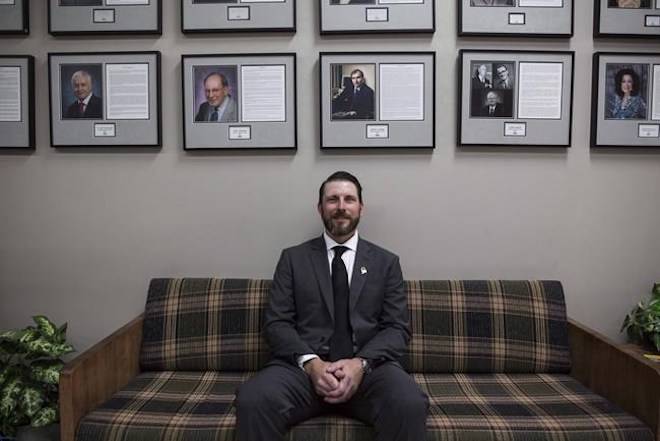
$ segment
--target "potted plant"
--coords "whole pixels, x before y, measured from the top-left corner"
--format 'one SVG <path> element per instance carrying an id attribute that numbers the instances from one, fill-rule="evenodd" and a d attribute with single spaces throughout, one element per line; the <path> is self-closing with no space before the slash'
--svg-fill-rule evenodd
<path id="1" fill-rule="evenodd" d="M 655 348 L 655 351 L 660 352 L 660 283 L 655 283 L 652 289 L 652 296 L 648 303 L 640 301 L 636 307 L 625 317 L 621 331 L 626 331 L 630 339 L 645 346 L 649 345 Z"/>
<path id="2" fill-rule="evenodd" d="M 21 330 L 0 331 L 0 439 L 17 437 L 18 441 L 33 439 L 53 439 L 48 433 L 57 433 L 57 427 L 52 426 L 59 421 L 58 406 L 58 397 L 59 375 L 64 363 L 61 357 L 74 351 L 73 347 L 66 342 L 66 323 L 59 328 L 44 316 L 33 317 L 36 326 L 29 326 Z M 30 428 L 40 428 L 43 433 L 35 432 Z"/>

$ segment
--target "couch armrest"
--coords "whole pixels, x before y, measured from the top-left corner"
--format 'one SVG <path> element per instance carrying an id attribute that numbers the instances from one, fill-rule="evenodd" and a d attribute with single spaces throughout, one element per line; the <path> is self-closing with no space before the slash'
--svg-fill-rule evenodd
<path id="1" fill-rule="evenodd" d="M 652 429 L 656 439 L 660 441 L 660 364 L 648 360 L 633 350 L 618 345 L 606 337 L 569 318 L 569 339 L 571 351 L 572 365 L 571 375 L 594 392 L 603 396 L 638 418 Z"/>
<path id="2" fill-rule="evenodd" d="M 59 392 L 61 441 L 74 441 L 78 424 L 83 416 L 107 400 L 139 373 L 139 359 L 142 335 L 143 314 L 124 326 L 65 365 L 60 375 Z"/>

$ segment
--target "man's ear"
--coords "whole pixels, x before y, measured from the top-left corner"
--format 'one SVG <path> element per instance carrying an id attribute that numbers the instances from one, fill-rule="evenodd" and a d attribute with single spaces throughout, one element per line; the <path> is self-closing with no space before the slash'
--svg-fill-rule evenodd
<path id="1" fill-rule="evenodd" d="M 318 203 L 320 204 L 317 204 L 317 210 L 320 215 L 322 215 L 322 204 Z"/>

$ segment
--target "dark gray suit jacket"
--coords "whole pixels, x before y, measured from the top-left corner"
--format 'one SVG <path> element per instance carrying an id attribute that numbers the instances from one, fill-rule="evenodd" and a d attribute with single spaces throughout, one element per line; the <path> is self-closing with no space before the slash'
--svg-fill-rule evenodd
<path id="1" fill-rule="evenodd" d="M 305 354 L 326 355 L 329 351 L 329 341 L 334 332 L 334 298 L 325 241 L 322 236 L 283 251 L 276 269 L 265 316 L 264 334 L 274 357 L 295 364 L 298 356 Z M 359 239 L 350 287 L 349 313 L 352 327 L 354 348 L 356 356 L 379 361 L 396 360 L 401 357 L 410 339 L 409 314 L 401 269 L 397 256 L 363 239 Z"/>

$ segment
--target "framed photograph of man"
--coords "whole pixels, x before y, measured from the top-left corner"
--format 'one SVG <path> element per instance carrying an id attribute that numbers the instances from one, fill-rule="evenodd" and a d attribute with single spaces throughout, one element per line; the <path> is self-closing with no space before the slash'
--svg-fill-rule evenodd
<path id="1" fill-rule="evenodd" d="M 573 35 L 574 23 L 574 0 L 458 0 L 458 36 L 518 36 L 567 38 Z"/>
<path id="2" fill-rule="evenodd" d="M 290 53 L 265 54 L 182 55 L 184 150 L 238 149 L 295 149 L 297 144 L 296 131 L 296 56 Z"/>
<path id="3" fill-rule="evenodd" d="M 378 33 L 404 32 L 417 33 L 433 33 L 435 29 L 435 6 L 436 0 L 318 0 L 320 6 L 321 34 Z"/>
<path id="4" fill-rule="evenodd" d="M 596 52 L 593 58 L 593 76 L 591 142 L 591 147 L 660 147 L 660 53 L 626 53 Z"/>
<path id="5" fill-rule="evenodd" d="M 488 61 L 478 60 L 471 62 L 471 69 L 472 73 L 471 82 L 470 116 L 475 117 L 484 117 L 489 118 L 498 117 L 513 118 L 513 91 L 515 88 L 515 63 L 511 61 Z"/>
<path id="6" fill-rule="evenodd" d="M 160 70 L 160 52 L 142 52 L 66 53 L 49 53 L 51 143 L 52 147 L 112 146 L 161 147 Z"/>
<path id="7" fill-rule="evenodd" d="M 25 35 L 29 34 L 29 0 L 0 0 L 0 35 Z"/>
<path id="8" fill-rule="evenodd" d="M 375 52 L 361 53 L 328 52 L 320 54 L 321 116 L 321 148 L 433 148 L 435 144 L 434 119 L 434 82 L 435 54 L 431 52 Z"/>
<path id="9" fill-rule="evenodd" d="M 528 146 L 571 147 L 571 137 L 574 53 L 559 51 L 517 51 L 461 50 L 459 54 L 459 76 L 460 96 L 458 110 L 458 145 L 463 146 Z"/>
<path id="10" fill-rule="evenodd" d="M 27 55 L 0 55 L 0 134 L 0 150 L 17 148 L 22 149 L 34 148 L 34 133 L 35 113 L 34 96 L 34 57 Z"/>
<path id="11" fill-rule="evenodd" d="M 277 32 L 296 32 L 296 0 L 181 0 L 182 7 L 181 24 L 183 33 L 234 32 L 254 32 L 258 31 Z"/>
<path id="12" fill-rule="evenodd" d="M 656 0 L 594 0 L 594 37 L 615 38 L 625 37 L 636 38 L 660 38 L 660 3 Z"/>
<path id="13" fill-rule="evenodd" d="M 48 4 L 48 25 L 50 34 L 57 35 L 149 34 L 162 35 L 162 0 L 46 0 Z"/>
<path id="14" fill-rule="evenodd" d="M 374 110 L 375 102 L 375 64 L 332 64 L 331 69 L 331 120 L 375 120 Z"/>
<path id="15" fill-rule="evenodd" d="M 195 91 L 194 106 L 194 122 L 238 122 L 238 95 L 237 66 L 227 66 L 218 65 L 214 66 L 193 66 Z"/>
<path id="16" fill-rule="evenodd" d="M 64 64 L 60 65 L 60 85 L 61 119 L 103 119 L 103 97 L 102 64 Z"/>

